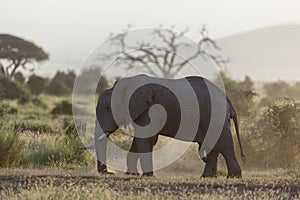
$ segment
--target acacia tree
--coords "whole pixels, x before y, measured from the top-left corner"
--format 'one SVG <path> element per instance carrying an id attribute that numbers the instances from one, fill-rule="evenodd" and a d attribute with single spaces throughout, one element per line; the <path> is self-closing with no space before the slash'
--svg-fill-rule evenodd
<path id="1" fill-rule="evenodd" d="M 39 63 L 43 61 L 48 60 L 49 56 L 43 49 L 32 42 L 23 39 L 18 37 L 7 34 L 0 34 L 0 72 L 9 77 L 13 77 L 17 70 L 21 67 L 27 71 L 28 64 L 32 66 L 30 70 L 34 70 L 33 63 Z"/>
<path id="2" fill-rule="evenodd" d="M 109 59 L 116 58 L 116 64 L 124 66 L 125 65 L 130 69 L 139 66 L 147 67 L 148 72 L 155 76 L 159 76 L 158 73 L 167 78 L 173 78 L 192 60 L 200 56 L 212 59 L 218 66 L 223 65 L 228 61 L 221 56 L 214 53 L 221 50 L 213 39 L 209 37 L 205 28 L 205 27 L 202 28 L 199 39 L 197 42 L 197 47 L 193 53 L 188 58 L 180 59 L 176 59 L 178 53 L 181 48 L 185 48 L 190 45 L 183 40 L 189 30 L 187 29 L 177 33 L 173 28 L 169 29 L 164 29 L 161 27 L 152 32 L 153 36 L 158 38 L 161 42 L 158 44 L 141 42 L 131 47 L 126 40 L 131 27 L 118 34 L 111 34 L 109 38 L 111 43 L 115 45 L 119 45 L 119 49 L 109 54 L 101 54 L 99 59 Z"/>

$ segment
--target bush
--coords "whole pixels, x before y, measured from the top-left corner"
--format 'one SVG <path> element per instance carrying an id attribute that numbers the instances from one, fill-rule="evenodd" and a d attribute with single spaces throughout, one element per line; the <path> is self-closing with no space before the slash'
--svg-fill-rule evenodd
<path id="1" fill-rule="evenodd" d="M 30 76 L 28 82 L 27 80 L 27 85 L 30 90 L 32 94 L 37 95 L 41 94 L 44 90 L 47 82 L 47 80 L 41 77 L 34 74 Z"/>
<path id="2" fill-rule="evenodd" d="M 52 80 L 46 88 L 46 92 L 51 95 L 59 96 L 63 96 L 68 95 L 71 93 L 71 90 L 63 83 L 59 81 L 54 81 Z"/>
<path id="3" fill-rule="evenodd" d="M 16 72 L 18 73 L 14 74 L 14 80 L 18 81 L 19 83 L 24 84 L 25 80 L 25 79 L 22 73 L 20 72 Z"/>
<path id="4" fill-rule="evenodd" d="M 29 102 L 30 101 L 30 97 L 25 96 L 21 96 L 18 100 L 18 104 L 24 105 L 25 104 Z"/>
<path id="5" fill-rule="evenodd" d="M 25 142 L 21 140 L 17 132 L 18 131 L 13 132 L 9 130 L 6 130 L 0 129 L 0 167 L 8 167 L 17 166 L 20 162 L 23 157 L 24 153 L 24 150 Z"/>
<path id="6" fill-rule="evenodd" d="M 76 76 L 74 72 L 75 71 L 68 71 L 67 73 L 58 71 L 52 79 L 46 89 L 47 93 L 50 94 L 58 96 L 62 96 L 70 94 L 73 88 L 73 86 Z"/>
<path id="7" fill-rule="evenodd" d="M 30 91 L 18 82 L 16 81 L 14 81 L 9 78 L 5 76 L 0 74 L 0 80 L 1 90 L 0 97 L 3 99 L 22 99 L 22 102 L 28 102 L 30 99 Z"/>
<path id="8" fill-rule="evenodd" d="M 54 133 L 55 131 L 47 124 L 41 124 L 33 123 L 23 122 L 21 123 L 15 123 L 14 128 L 15 130 L 19 130 L 20 132 L 29 131 L 35 133 Z"/>
<path id="9" fill-rule="evenodd" d="M 40 135 L 38 139 L 30 139 L 30 145 L 28 145 L 27 153 L 23 159 L 22 164 L 26 166 L 37 167 L 45 166 L 56 167 L 71 168 L 75 165 L 82 165 L 86 166 L 90 164 L 92 158 L 88 152 L 78 148 L 83 145 L 76 131 L 74 124 L 69 122 L 64 122 L 64 127 L 66 124 L 65 134 L 61 135 L 51 135 L 47 134 L 43 135 Z"/>
<path id="10" fill-rule="evenodd" d="M 9 104 L 5 103 L 4 103 L 0 101 L 0 118 L 2 118 L 6 115 L 8 114 L 15 115 L 13 114 L 18 114 L 18 109 L 10 106 Z"/>
<path id="11" fill-rule="evenodd" d="M 18 109 L 13 107 L 11 107 L 8 112 L 8 114 L 14 115 L 18 114 Z"/>
<path id="12" fill-rule="evenodd" d="M 56 104 L 56 105 L 51 112 L 51 114 L 61 114 L 72 115 L 72 104 L 67 101 L 63 101 L 60 103 Z"/>
<path id="13" fill-rule="evenodd" d="M 248 153 L 248 163 L 252 166 L 266 168 L 287 168 L 297 166 L 299 166 L 300 146 L 299 142 L 300 140 L 300 104 L 290 100 L 287 100 L 283 103 L 275 103 L 271 104 L 253 125 L 248 134 L 244 137 L 247 142 L 246 145 Z"/>
<path id="14" fill-rule="evenodd" d="M 0 118 L 4 117 L 4 116 L 6 112 L 6 110 L 4 105 L 2 101 L 1 100 L 0 98 Z"/>
<path id="15" fill-rule="evenodd" d="M 240 118 L 251 117 L 254 106 L 255 108 L 254 97 L 258 95 L 253 90 L 253 86 L 254 84 L 251 79 L 247 76 L 245 77 L 244 81 L 240 82 L 238 82 L 232 79 L 227 75 L 225 73 L 221 73 L 221 74 L 224 84 L 226 91 L 226 93 L 234 105 L 237 111 Z"/>
<path id="16" fill-rule="evenodd" d="M 47 109 L 48 107 L 42 100 L 36 97 L 37 98 L 33 98 L 31 101 L 35 106 L 40 107 L 44 109 Z"/>
<path id="17" fill-rule="evenodd" d="M 77 88 L 75 92 L 78 94 L 84 95 L 87 94 L 91 94 L 95 93 L 100 94 L 103 90 L 108 88 L 109 87 L 108 82 L 105 77 L 101 77 L 98 84 L 97 87 L 95 81 L 99 79 L 101 73 L 97 67 L 93 67 L 85 69 L 84 69 L 81 73 L 76 79 L 76 80 L 81 82 L 84 83 L 84 84 Z M 92 91 L 93 88 L 95 88 L 96 86 L 96 90 L 97 91 Z"/>

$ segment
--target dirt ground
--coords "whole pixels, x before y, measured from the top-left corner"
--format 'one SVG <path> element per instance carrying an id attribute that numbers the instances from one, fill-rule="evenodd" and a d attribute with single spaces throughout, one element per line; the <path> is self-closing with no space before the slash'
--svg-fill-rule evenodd
<path id="1" fill-rule="evenodd" d="M 162 199 L 196 199 L 200 198 L 205 199 L 257 198 L 280 199 L 296 199 L 300 198 L 300 174 L 299 170 L 245 171 L 243 179 L 228 179 L 223 176 L 216 178 L 200 178 L 199 175 L 162 172 L 155 173 L 155 177 L 148 178 L 136 176 L 127 176 L 120 173 L 113 175 L 98 175 L 94 169 L 65 170 L 53 169 L 0 169 L 0 199 L 17 199 L 25 197 L 28 199 L 35 199 L 41 197 L 48 199 L 67 198 L 74 199 L 96 199 L 101 196 L 101 199 Z M 52 194 L 53 190 L 57 193 Z"/>

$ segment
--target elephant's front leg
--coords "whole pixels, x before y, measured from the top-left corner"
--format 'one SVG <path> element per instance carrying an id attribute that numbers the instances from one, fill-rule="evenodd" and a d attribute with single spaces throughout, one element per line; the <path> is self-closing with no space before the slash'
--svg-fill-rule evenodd
<path id="1" fill-rule="evenodd" d="M 136 138 L 134 138 L 132 142 L 131 147 L 127 155 L 127 170 L 126 174 L 131 175 L 139 175 L 137 168 L 137 162 L 139 157 L 138 156 L 138 152 L 136 142 Z"/>
<path id="2" fill-rule="evenodd" d="M 141 167 L 143 172 L 143 176 L 153 176 L 153 162 L 152 157 L 153 145 L 153 141 L 156 140 L 152 137 L 148 138 L 135 138 L 141 164 Z M 158 136 L 153 136 L 156 137 Z"/>
<path id="3" fill-rule="evenodd" d="M 207 156 L 207 160 L 202 177 L 216 177 L 217 173 L 217 162 L 219 153 L 215 151 L 211 151 Z"/>

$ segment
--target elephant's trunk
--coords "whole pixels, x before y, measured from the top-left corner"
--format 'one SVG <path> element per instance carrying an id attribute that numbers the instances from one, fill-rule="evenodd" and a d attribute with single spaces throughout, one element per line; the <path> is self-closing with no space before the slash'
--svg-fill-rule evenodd
<path id="1" fill-rule="evenodd" d="M 99 137 L 95 138 L 95 147 L 97 160 L 98 170 L 99 173 L 105 172 L 107 171 L 106 166 L 106 155 L 107 143 L 107 139 L 105 135 L 106 134 L 101 134 Z M 99 167 L 100 166 L 102 167 Z"/>

